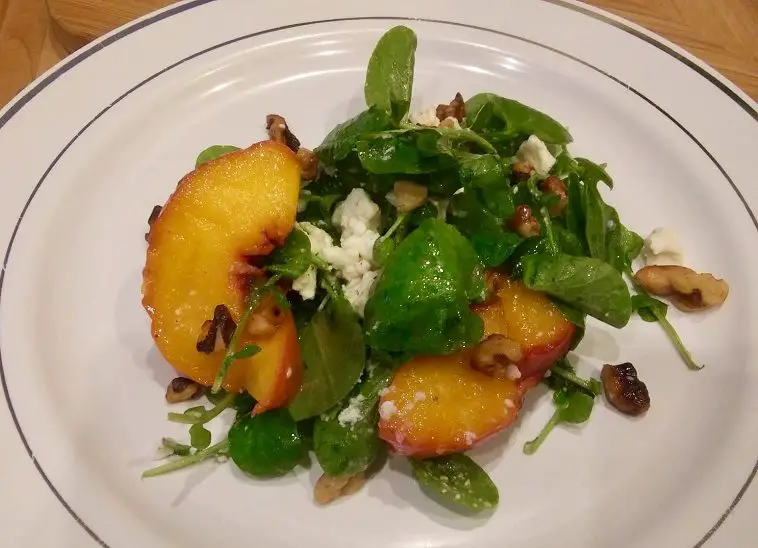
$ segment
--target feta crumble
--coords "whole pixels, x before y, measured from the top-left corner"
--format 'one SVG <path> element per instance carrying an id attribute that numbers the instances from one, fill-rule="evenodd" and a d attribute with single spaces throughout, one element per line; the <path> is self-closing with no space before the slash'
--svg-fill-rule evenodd
<path id="1" fill-rule="evenodd" d="M 397 413 L 397 408 L 394 401 L 389 400 L 382 402 L 379 408 L 379 413 L 381 418 L 385 420 L 389 419 L 392 416 Z"/>
<path id="2" fill-rule="evenodd" d="M 416 112 L 411 114 L 410 119 L 411 123 L 424 126 L 433 127 L 438 127 L 441 121 L 437 118 L 436 111 L 436 107 L 433 106 L 421 111 Z"/>
<path id="3" fill-rule="evenodd" d="M 684 263 L 683 252 L 679 242 L 678 237 L 675 231 L 668 228 L 660 227 L 654 229 L 645 241 L 643 256 L 646 265 L 681 265 Z"/>
<path id="4" fill-rule="evenodd" d="M 506 408 L 508 409 L 512 409 L 516 407 L 515 406 L 514 402 L 510 399 L 505 399 L 504 403 Z"/>
<path id="5" fill-rule="evenodd" d="M 293 281 L 292 285 L 292 289 L 300 294 L 304 300 L 312 300 L 315 296 L 317 284 L 317 273 L 315 267 L 311 266 L 300 276 Z"/>
<path id="6" fill-rule="evenodd" d="M 506 378 L 509 380 L 517 380 L 521 378 L 521 373 L 517 366 L 513 364 L 509 364 L 506 368 Z"/>
<path id="7" fill-rule="evenodd" d="M 476 438 L 475 434 L 467 430 L 464 434 L 464 438 L 466 445 L 471 446 L 474 442 Z"/>
<path id="8" fill-rule="evenodd" d="M 363 189 L 353 189 L 343 202 L 336 207 L 332 217 L 332 222 L 341 232 L 339 245 L 335 245 L 331 235 L 311 223 L 303 222 L 296 225 L 308 235 L 312 251 L 329 264 L 344 282 L 343 289 L 345 296 L 355 311 L 363 317 L 364 308 L 379 273 L 375 268 L 373 261 L 373 247 L 379 235 L 378 230 L 381 213 L 378 205 L 372 201 Z M 293 288 L 301 294 L 304 299 L 312 299 L 316 289 L 316 272 L 310 269 L 293 283 Z"/>
<path id="9" fill-rule="evenodd" d="M 521 144 L 516 154 L 517 160 L 530 164 L 539 175 L 547 175 L 557 160 L 552 155 L 547 148 L 544 142 L 534 135 L 531 135 L 526 141 Z"/>
<path id="10" fill-rule="evenodd" d="M 338 422 L 342 427 L 353 425 L 359 421 L 363 416 L 359 405 L 366 399 L 363 395 L 359 394 L 352 398 L 349 402 L 348 406 L 339 413 L 338 418 Z"/>

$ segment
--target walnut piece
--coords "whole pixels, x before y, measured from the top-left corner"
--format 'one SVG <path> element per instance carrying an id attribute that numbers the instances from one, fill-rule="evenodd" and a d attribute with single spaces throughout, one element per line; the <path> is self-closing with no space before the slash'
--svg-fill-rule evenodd
<path id="1" fill-rule="evenodd" d="M 206 320 L 201 327 L 201 331 L 196 344 L 196 348 L 198 352 L 209 354 L 228 347 L 236 327 L 236 323 L 233 319 L 229 310 L 225 305 L 221 304 L 215 307 L 212 320 Z"/>
<path id="2" fill-rule="evenodd" d="M 524 238 L 540 235 L 540 227 L 539 223 L 532 213 L 531 207 L 521 204 L 516 207 L 514 215 L 507 222 L 507 226 L 512 230 Z"/>
<path id="3" fill-rule="evenodd" d="M 500 334 L 492 334 L 483 340 L 475 349 L 471 364 L 472 368 L 494 378 L 507 378 L 514 380 L 522 376 L 515 365 L 523 359 L 523 351 L 520 344 Z"/>
<path id="4" fill-rule="evenodd" d="M 567 187 L 565 182 L 560 178 L 553 176 L 549 176 L 541 182 L 539 186 L 542 191 L 548 194 L 552 194 L 558 197 L 559 201 L 548 209 L 551 216 L 560 216 L 568 203 Z"/>
<path id="5" fill-rule="evenodd" d="M 610 404 L 619 411 L 627 415 L 636 416 L 644 413 L 650 408 L 650 397 L 646 385 L 638 378 L 637 371 L 630 362 L 617 365 L 605 364 L 600 372 L 606 397 Z"/>
<path id="6" fill-rule="evenodd" d="M 176 403 L 183 402 L 199 398 L 205 392 L 205 387 L 194 381 L 188 378 L 182 377 L 177 377 L 170 382 L 167 388 L 165 398 L 170 403 Z"/>
<path id="7" fill-rule="evenodd" d="M 312 151 L 304 147 L 300 147 L 296 153 L 296 157 L 301 169 L 301 178 L 305 181 L 311 181 L 317 177 L 319 169 L 319 159 Z"/>
<path id="8" fill-rule="evenodd" d="M 252 336 L 257 337 L 266 337 L 272 335 L 282 324 L 285 318 L 284 312 L 273 297 L 268 293 L 259 305 L 251 315 L 245 330 Z"/>
<path id="9" fill-rule="evenodd" d="M 364 472 L 353 475 L 345 475 L 333 477 L 325 474 L 321 476 L 314 486 L 314 498 L 317 503 L 321 505 L 328 504 L 343 496 L 348 496 L 353 494 L 360 490 L 366 482 L 366 478 Z"/>
<path id="10" fill-rule="evenodd" d="M 729 286 L 724 280 L 716 278 L 710 273 L 698 273 L 689 268 L 676 265 L 656 265 L 644 267 L 635 274 L 634 281 L 650 293 L 654 295 L 668 298 L 677 308 L 685 312 L 697 311 L 723 304 L 729 295 Z"/>
<path id="11" fill-rule="evenodd" d="M 428 190 L 425 186 L 409 181 L 399 180 L 394 183 L 393 189 L 395 196 L 395 205 L 399 212 L 406 213 L 421 206 L 426 202 L 428 195 Z"/>
<path id="12" fill-rule="evenodd" d="M 465 102 L 460 92 L 459 91 L 448 105 L 442 104 L 438 105 L 436 111 L 436 116 L 439 120 L 443 121 L 449 118 L 455 118 L 458 122 L 462 122 L 466 115 L 465 106 Z"/>
<path id="13" fill-rule="evenodd" d="M 522 181 L 527 179 L 531 176 L 534 171 L 534 167 L 530 164 L 526 162 L 516 162 L 511 165 L 511 169 L 514 179 L 518 181 Z"/>
<path id="14" fill-rule="evenodd" d="M 266 126 L 270 139 L 285 145 L 294 152 L 297 153 L 300 147 L 300 142 L 294 134 L 290 130 L 284 117 L 276 114 L 269 114 L 266 118 Z"/>

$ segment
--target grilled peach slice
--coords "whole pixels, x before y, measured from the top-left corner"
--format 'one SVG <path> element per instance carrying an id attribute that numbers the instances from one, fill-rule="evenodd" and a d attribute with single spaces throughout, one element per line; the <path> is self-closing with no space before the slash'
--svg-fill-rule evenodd
<path id="1" fill-rule="evenodd" d="M 484 337 L 494 334 L 501 334 L 519 343 L 522 348 L 524 357 L 517 365 L 523 377 L 541 377 L 556 361 L 568 352 L 575 333 L 575 328 L 546 296 L 528 288 L 520 281 L 512 279 L 498 273 L 492 273 L 491 283 L 494 287 L 496 296 L 486 304 L 475 307 L 477 313 L 484 322 Z"/>
<path id="2" fill-rule="evenodd" d="M 206 386 L 213 382 L 224 355 L 223 349 L 207 354 L 196 351 L 196 345 L 204 322 L 212 317 L 214 309 L 218 304 L 225 304 L 236 322 L 240 317 L 248 285 L 245 276 L 251 258 L 266 255 L 283 242 L 294 227 L 300 183 L 300 169 L 295 156 L 287 147 L 271 141 L 264 141 L 204 164 L 183 178 L 151 226 L 148 238 L 147 258 L 143 273 L 143 305 L 152 320 L 152 335 L 160 352 L 177 371 Z M 223 387 L 231 391 L 247 390 L 266 408 L 282 406 L 299 388 L 302 367 L 294 323 L 288 311 L 277 332 L 264 337 L 247 337 L 243 344 L 254 342 L 262 348 L 261 352 L 249 359 L 236 361 L 231 367 Z"/>
<path id="3" fill-rule="evenodd" d="M 538 383 L 547 369 L 567 352 L 574 334 L 574 328 L 547 298 L 527 288 L 520 282 L 501 277 L 497 280 L 497 296 L 485 305 L 474 307 L 485 325 L 485 336 L 500 334 L 521 343 L 524 358 L 517 364 L 521 375 L 517 378 L 496 378 L 476 370 L 471 365 L 475 349 L 465 349 L 453 355 L 416 357 L 399 368 L 380 401 L 379 435 L 399 453 L 419 458 L 464 451 L 516 421 L 525 393 Z"/>

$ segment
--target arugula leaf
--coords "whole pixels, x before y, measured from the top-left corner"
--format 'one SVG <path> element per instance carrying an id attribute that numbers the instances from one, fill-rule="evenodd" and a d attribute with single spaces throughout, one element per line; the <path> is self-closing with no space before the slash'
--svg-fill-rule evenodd
<path id="1" fill-rule="evenodd" d="M 499 494 L 496 486 L 484 470 L 469 457 L 463 454 L 453 454 L 429 459 L 409 459 L 413 469 L 413 475 L 419 484 L 432 490 L 445 500 L 478 511 L 491 509 L 497 506 L 499 499 Z"/>
<path id="2" fill-rule="evenodd" d="M 482 93 L 472 97 L 465 103 L 469 128 L 479 133 L 483 130 L 490 132 L 496 132 L 505 137 L 515 137 L 521 135 L 535 135 L 546 143 L 559 144 L 569 144 L 572 140 L 571 135 L 564 126 L 549 116 L 539 111 L 514 100 L 505 98 L 491 93 Z"/>
<path id="3" fill-rule="evenodd" d="M 242 150 L 238 147 L 229 145 L 213 145 L 202 151 L 197 157 L 195 166 L 196 168 L 203 164 L 216 159 L 222 156 L 235 151 Z"/>
<path id="4" fill-rule="evenodd" d="M 631 298 L 629 290 L 620 273 L 610 265 L 598 259 L 585 257 L 577 257 L 564 254 L 538 254 L 524 257 L 522 261 L 522 278 L 525 284 L 532 289 L 543 292 L 572 306 L 614 327 L 620 328 L 628 324 L 632 311 Z"/>
<path id="5" fill-rule="evenodd" d="M 211 434 L 202 424 L 194 424 L 189 428 L 190 442 L 193 448 L 200 449 L 206 449 L 211 443 Z"/>
<path id="6" fill-rule="evenodd" d="M 366 305 L 364 322 L 369 344 L 372 348 L 389 352 L 405 352 L 413 354 L 446 354 L 479 340 L 483 329 L 481 321 L 469 308 L 470 302 L 481 300 L 485 294 L 483 269 L 475 251 L 466 239 L 453 227 L 437 219 L 428 219 L 403 240 L 388 260 L 382 275 Z"/>
<path id="7" fill-rule="evenodd" d="M 667 318 L 668 305 L 650 296 L 643 292 L 642 288 L 636 287 L 642 293 L 632 296 L 632 308 L 645 322 L 658 322 L 661 326 L 688 368 L 692 370 L 699 370 L 705 367 L 696 362 L 691 354 L 684 344 L 674 327 Z"/>
<path id="8" fill-rule="evenodd" d="M 146 478 L 158 476 L 192 466 L 210 458 L 226 454 L 229 448 L 229 440 L 224 440 L 204 449 L 198 450 L 191 454 L 180 458 L 157 467 L 147 470 L 142 473 L 142 477 Z"/>
<path id="9" fill-rule="evenodd" d="M 300 346 L 305 368 L 302 387 L 299 393 L 289 405 L 289 410 L 295 420 L 299 421 L 325 412 L 343 399 L 358 381 L 365 366 L 365 344 L 362 329 L 355 314 L 347 301 L 342 297 L 330 297 L 327 306 L 316 313 L 300 335 Z"/>
<path id="10" fill-rule="evenodd" d="M 377 43 L 368 64 L 364 89 L 365 100 L 369 107 L 375 107 L 391 114 L 394 121 L 399 121 L 407 115 L 411 100 L 417 39 L 415 33 L 406 26 L 396 26 L 385 33 Z"/>
<path id="11" fill-rule="evenodd" d="M 571 391 L 567 392 L 555 392 L 554 401 L 558 407 L 548 422 L 536 438 L 525 443 L 523 447 L 523 452 L 529 455 L 534 454 L 544 442 L 551 431 L 558 425 L 562 423 L 579 424 L 585 422 L 590 418 L 594 404 L 594 397 L 583 391 Z"/>
<path id="12" fill-rule="evenodd" d="M 393 370 L 387 367 L 375 366 L 369 370 L 364 379 L 343 402 L 318 418 L 314 427 L 314 450 L 319 463 L 326 474 L 331 476 L 352 475 L 365 470 L 374 462 L 383 447 L 383 443 L 378 436 L 378 414 L 377 405 L 380 393 L 390 382 Z"/>
<path id="13" fill-rule="evenodd" d="M 459 229 L 464 236 L 468 239 L 485 267 L 493 267 L 501 265 L 510 257 L 523 241 L 519 235 L 504 228 L 503 220 L 487 209 L 478 198 L 475 192 L 467 191 L 452 197 L 450 204 L 450 223 Z M 502 205 L 498 211 L 502 212 L 507 205 Z"/>
<path id="14" fill-rule="evenodd" d="M 285 241 L 283 246 L 275 250 L 269 257 L 267 263 L 267 269 L 281 275 L 286 278 L 295 279 L 302 275 L 312 266 L 316 266 L 317 268 L 328 269 L 328 264 L 314 254 L 311 249 L 310 240 L 306 233 L 295 227 Z"/>
<path id="15" fill-rule="evenodd" d="M 362 112 L 354 117 L 338 125 L 330 131 L 319 146 L 313 151 L 325 165 L 333 167 L 339 161 L 347 157 L 354 148 L 355 144 L 363 134 L 379 132 L 394 128 L 394 124 L 388 113 L 375 107 Z"/>
<path id="16" fill-rule="evenodd" d="M 659 300 L 644 294 L 632 295 L 632 310 L 638 314 L 640 318 L 647 322 L 658 322 L 656 312 L 657 312 L 665 316 L 668 309 L 668 305 Z"/>
<path id="17" fill-rule="evenodd" d="M 181 443 L 171 438 L 162 438 L 161 447 L 170 453 L 167 456 L 186 456 L 190 454 L 191 446 Z"/>
<path id="18" fill-rule="evenodd" d="M 167 417 L 169 421 L 177 423 L 188 424 L 205 424 L 209 422 L 226 409 L 234 404 L 236 396 L 234 393 L 227 393 L 224 397 L 219 400 L 211 409 L 207 409 L 203 406 L 197 406 L 187 409 L 183 413 L 169 412 Z"/>

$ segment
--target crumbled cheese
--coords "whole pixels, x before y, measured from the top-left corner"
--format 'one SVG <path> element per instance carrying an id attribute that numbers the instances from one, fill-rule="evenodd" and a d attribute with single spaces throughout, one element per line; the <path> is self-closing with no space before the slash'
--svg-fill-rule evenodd
<path id="1" fill-rule="evenodd" d="M 426 109 L 419 112 L 412 113 L 410 117 L 410 121 L 415 124 L 424 126 L 433 127 L 438 127 L 441 121 L 437 118 L 436 111 L 436 107 L 430 107 Z"/>
<path id="2" fill-rule="evenodd" d="M 643 256 L 646 265 L 683 265 L 683 251 L 679 243 L 678 236 L 672 229 L 660 227 L 653 230 L 645 241 Z"/>
<path id="3" fill-rule="evenodd" d="M 228 455 L 224 454 L 220 454 L 216 456 L 216 461 L 219 463 L 225 463 L 227 462 L 229 458 Z"/>
<path id="4" fill-rule="evenodd" d="M 471 486 L 471 482 L 470 479 L 466 479 L 465 483 L 464 484 L 465 487 L 469 487 Z"/>
<path id="5" fill-rule="evenodd" d="M 504 403 L 506 408 L 508 409 L 512 409 L 516 407 L 515 406 L 514 402 L 510 399 L 505 399 Z"/>
<path id="6" fill-rule="evenodd" d="M 606 224 L 606 228 L 609 230 L 613 230 L 615 228 L 616 224 L 614 220 L 613 219 L 609 219 Z"/>
<path id="7" fill-rule="evenodd" d="M 298 223 L 298 227 L 309 236 L 313 252 L 330 264 L 344 281 L 343 288 L 346 297 L 355 311 L 362 316 L 366 302 L 379 274 L 373 262 L 373 247 L 379 235 L 378 230 L 381 214 L 379 206 L 371 200 L 367 193 L 361 189 L 353 189 L 343 202 L 337 205 L 332 217 L 332 222 L 341 232 L 339 245 L 335 245 L 332 236 L 309 222 Z M 302 286 L 306 291 L 310 289 L 310 280 L 302 280 Z M 293 284 L 293 288 L 306 298 L 297 286 Z"/>
<path id="8" fill-rule="evenodd" d="M 467 430 L 464 434 L 465 443 L 469 446 L 473 444 L 476 438 L 475 434 Z"/>
<path id="9" fill-rule="evenodd" d="M 550 170 L 557 161 L 548 150 L 544 142 L 534 135 L 531 135 L 526 141 L 521 144 L 516 154 L 517 159 L 522 162 L 526 162 L 532 166 L 539 175 L 547 175 Z"/>
<path id="10" fill-rule="evenodd" d="M 292 285 L 292 289 L 300 294 L 304 300 L 312 300 L 315 296 L 317 284 L 317 272 L 315 267 L 311 266 L 300 276 L 293 281 Z"/>
<path id="11" fill-rule="evenodd" d="M 416 392 L 414 396 L 414 401 L 423 401 L 426 399 L 426 395 L 424 392 L 418 391 L 420 392 Z"/>
<path id="12" fill-rule="evenodd" d="M 388 400 L 381 403 L 379 409 L 380 417 L 385 420 L 389 419 L 393 415 L 397 412 L 397 408 L 394 401 Z"/>
<path id="13" fill-rule="evenodd" d="M 510 380 L 516 380 L 521 378 L 521 373 L 518 367 L 513 364 L 509 364 L 506 368 L 506 378 Z"/>
<path id="14" fill-rule="evenodd" d="M 382 397 L 389 393 L 390 391 L 391 390 L 387 387 L 385 387 L 379 392 L 379 396 Z"/>
<path id="15" fill-rule="evenodd" d="M 352 398 L 349 402 L 348 406 L 339 413 L 338 417 L 338 421 L 341 426 L 346 426 L 353 425 L 362 419 L 362 414 L 360 405 L 366 398 L 360 394 Z"/>
<path id="16" fill-rule="evenodd" d="M 288 367 L 285 374 L 287 379 L 291 378 L 293 373 L 293 371 L 291 367 Z"/>

